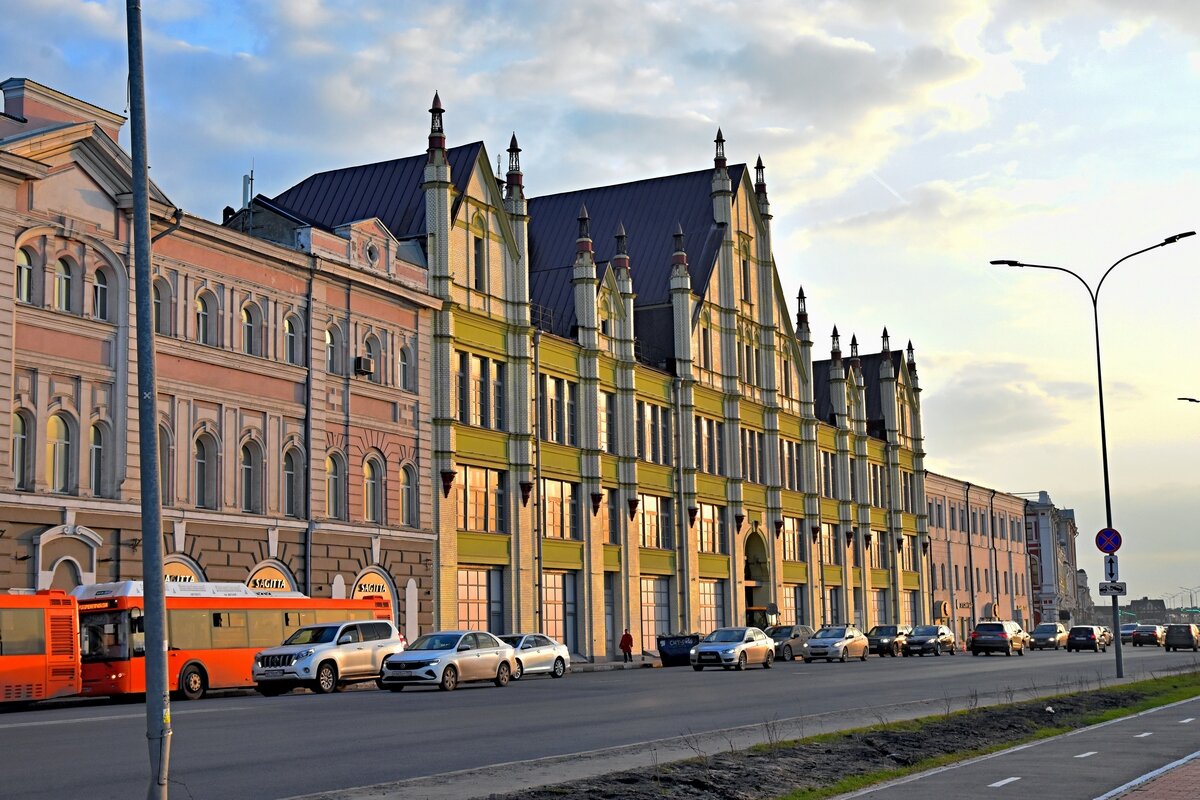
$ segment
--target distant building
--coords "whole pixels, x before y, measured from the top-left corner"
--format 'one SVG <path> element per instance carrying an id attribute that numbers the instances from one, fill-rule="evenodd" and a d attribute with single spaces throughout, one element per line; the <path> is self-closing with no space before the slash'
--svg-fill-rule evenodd
<path id="1" fill-rule="evenodd" d="M 1165 600 L 1144 597 L 1138 600 L 1133 600 L 1123 609 L 1133 614 L 1133 621 L 1150 624 L 1157 623 L 1165 623 L 1167 619 L 1167 608 Z"/>
<path id="2" fill-rule="evenodd" d="M 978 619 L 993 618 L 1012 619 L 1025 626 L 1030 625 L 1032 604 L 1029 560 L 1025 539 L 1025 499 L 927 471 L 925 488 L 930 546 L 930 577 L 933 620 L 951 627 L 961 639 L 966 637 Z"/>
<path id="3" fill-rule="evenodd" d="M 1049 621 L 1069 622 L 1076 618 L 1080 610 L 1077 568 L 1076 539 L 1078 532 L 1073 509 L 1056 508 L 1047 491 L 1041 491 L 1037 500 L 1028 502 L 1025 516 L 1027 546 L 1030 554 L 1032 578 L 1034 586 L 1034 622 Z"/>

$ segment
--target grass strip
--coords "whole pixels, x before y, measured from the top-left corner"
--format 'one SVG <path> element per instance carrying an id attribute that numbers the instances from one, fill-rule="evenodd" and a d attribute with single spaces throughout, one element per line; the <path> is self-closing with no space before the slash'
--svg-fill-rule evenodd
<path id="1" fill-rule="evenodd" d="M 913 764 L 849 775 L 829 785 L 801 788 L 780 796 L 780 800 L 818 800 L 856 791 L 874 785 L 924 771 L 978 757 L 1099 723 L 1130 716 L 1143 711 L 1200 696 L 1200 673 L 1192 672 L 1104 688 L 1091 692 L 1069 693 L 1027 701 L 1016 706 L 1030 708 L 1046 706 L 1072 698 L 1095 694 L 1106 694 L 1126 697 L 1133 701 L 1119 707 L 1083 714 L 1078 720 L 1078 725 L 1044 725 L 1006 741 L 980 748 L 966 749 L 922 759 Z M 920 733 L 926 726 L 935 725 L 955 715 L 987 715 L 989 708 L 955 712 L 949 715 L 938 715 L 894 723 L 888 723 L 769 745 L 760 745 L 761 750 L 848 741 L 879 733 Z"/>

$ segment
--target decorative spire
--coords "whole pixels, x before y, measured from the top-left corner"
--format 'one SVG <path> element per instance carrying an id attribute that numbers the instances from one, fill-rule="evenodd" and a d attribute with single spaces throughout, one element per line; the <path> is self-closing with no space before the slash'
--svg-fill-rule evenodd
<path id="1" fill-rule="evenodd" d="M 907 361 L 911 364 L 915 362 L 914 348 L 910 339 L 907 344 L 906 352 L 907 356 Z"/>
<path id="2" fill-rule="evenodd" d="M 855 334 L 852 334 L 850 346 L 851 350 L 850 353 L 852 358 L 857 359 L 859 356 L 857 339 Z"/>
<path id="3" fill-rule="evenodd" d="M 886 353 L 890 353 L 890 338 L 886 327 L 884 327 L 882 334 L 882 352 Z"/>
<path id="4" fill-rule="evenodd" d="M 615 236 L 616 242 L 616 254 L 620 256 L 627 256 L 627 235 L 622 222 L 619 222 Z"/>
<path id="5" fill-rule="evenodd" d="M 681 224 L 677 223 L 676 231 L 673 233 L 674 251 L 677 253 L 681 253 L 686 252 L 685 247 L 685 236 Z"/>
<path id="6" fill-rule="evenodd" d="M 579 226 L 577 242 L 577 252 L 591 250 L 590 218 L 585 204 L 581 204 L 578 218 Z"/>
<path id="7" fill-rule="evenodd" d="M 512 135 L 508 149 L 508 171 L 506 175 L 507 189 L 507 198 L 523 192 L 523 176 L 520 166 L 519 154 L 521 150 L 518 146 L 514 131 Z"/>
<path id="8" fill-rule="evenodd" d="M 840 337 L 836 326 L 834 326 L 832 333 L 832 346 L 831 350 L 835 358 L 840 358 Z"/>
<path id="9" fill-rule="evenodd" d="M 714 167 L 720 169 L 726 168 L 727 164 L 724 145 L 725 141 L 721 130 L 719 127 L 714 141 L 716 146 L 715 150 Z"/>
<path id="10" fill-rule="evenodd" d="M 756 173 L 755 184 L 755 193 L 761 198 L 766 196 L 765 168 L 762 161 L 761 156 L 759 156 L 756 163 L 755 169 Z"/>
<path id="11" fill-rule="evenodd" d="M 434 152 L 441 152 L 444 161 L 445 139 L 442 117 L 444 110 L 438 93 L 436 91 L 429 112 L 431 116 L 431 126 L 428 141 L 428 159 L 430 163 L 434 162 Z"/>
<path id="12" fill-rule="evenodd" d="M 797 301 L 796 328 L 799 329 L 805 326 L 807 323 L 806 296 L 801 285 L 798 292 Z"/>

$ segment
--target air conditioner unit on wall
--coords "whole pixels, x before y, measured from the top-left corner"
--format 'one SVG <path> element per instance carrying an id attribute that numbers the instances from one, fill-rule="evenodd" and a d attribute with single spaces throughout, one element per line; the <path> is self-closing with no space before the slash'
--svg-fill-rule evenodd
<path id="1" fill-rule="evenodd" d="M 372 358 L 368 356 L 357 356 L 354 361 L 354 371 L 356 375 L 371 375 L 374 371 L 374 362 Z"/>

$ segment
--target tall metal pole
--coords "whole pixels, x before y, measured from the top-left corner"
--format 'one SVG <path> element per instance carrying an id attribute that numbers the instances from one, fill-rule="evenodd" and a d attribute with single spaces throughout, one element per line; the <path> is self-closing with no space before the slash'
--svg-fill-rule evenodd
<path id="1" fill-rule="evenodd" d="M 169 758 L 172 733 L 167 679 L 163 558 L 157 426 L 155 357 L 152 294 L 144 68 L 142 53 L 140 0 L 127 0 L 132 186 L 134 205 L 134 256 L 138 401 L 143 585 L 145 654 L 146 726 L 151 771 L 147 800 L 166 800 L 168 793 Z"/>
<path id="2" fill-rule="evenodd" d="M 1112 264 L 1104 273 L 1094 290 L 1086 280 L 1072 270 L 1052 265 L 1029 264 L 1013 260 L 997 260 L 990 263 L 997 265 L 1046 269 L 1067 273 L 1076 278 L 1087 290 L 1093 307 L 1094 333 L 1101 439 L 1106 528 L 1113 528 L 1107 444 L 1098 314 L 1098 296 L 1105 280 L 1118 265 L 1131 258 L 1154 249 L 1175 243 L 1181 239 L 1195 235 L 1193 230 L 1168 237 L 1161 242 L 1126 255 Z M 1118 597 L 1114 594 L 1112 601 L 1113 633 L 1117 678 L 1124 677 Z"/>

